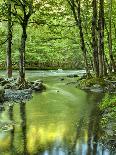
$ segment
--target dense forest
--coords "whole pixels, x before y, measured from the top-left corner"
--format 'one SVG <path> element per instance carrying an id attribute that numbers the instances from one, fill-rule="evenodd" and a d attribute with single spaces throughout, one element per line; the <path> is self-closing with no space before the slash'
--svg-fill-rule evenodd
<path id="1" fill-rule="evenodd" d="M 24 65 L 28 69 L 34 69 L 32 68 L 41 69 L 56 69 L 60 68 L 69 69 L 74 69 L 85 68 L 88 75 L 92 68 L 97 76 L 103 76 L 108 72 L 110 73 L 115 70 L 116 44 L 116 27 L 115 8 L 116 10 L 115 0 L 103 1 L 105 0 L 81 1 L 72 0 L 62 1 L 35 1 L 31 0 L 19 1 L 14 0 L 10 1 L 1 0 L 0 11 L 0 15 L 1 19 L 0 24 L 1 29 L 0 34 L 0 42 L 1 50 L 0 48 L 1 55 L 0 64 L 1 68 L 5 68 L 7 66 L 9 77 L 11 76 L 12 69 L 18 69 L 19 63 L 20 60 L 20 70 L 22 66 L 22 73 Z"/>
<path id="2" fill-rule="evenodd" d="M 3 154 L 22 154 L 26 155 L 30 154 L 53 155 L 92 155 L 103 154 L 112 155 L 116 154 L 115 128 L 116 106 L 116 19 L 116 0 L 0 0 L 0 151 Z"/>

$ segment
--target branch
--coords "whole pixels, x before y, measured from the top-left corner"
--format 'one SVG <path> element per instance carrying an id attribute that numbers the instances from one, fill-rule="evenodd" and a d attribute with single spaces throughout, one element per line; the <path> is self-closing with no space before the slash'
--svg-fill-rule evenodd
<path id="1" fill-rule="evenodd" d="M 78 25 L 78 18 L 76 13 L 75 6 L 77 9 L 77 7 L 74 2 L 74 0 L 67 0 L 70 6 L 74 16 L 76 23 L 77 27 Z"/>
<path id="2" fill-rule="evenodd" d="M 21 24 L 22 24 L 23 19 L 20 15 L 15 12 L 11 12 L 13 16 L 17 17 Z"/>
<path id="3" fill-rule="evenodd" d="M 7 42 L 9 38 L 9 36 L 5 41 L 0 44 L 0 46 L 1 46 Z"/>
<path id="4" fill-rule="evenodd" d="M 31 1 L 31 4 L 29 6 L 29 11 L 27 15 L 27 19 L 29 19 L 32 14 L 34 13 L 33 9 L 33 5 Z"/>
<path id="5" fill-rule="evenodd" d="M 17 6 L 20 6 L 21 5 L 23 6 L 23 4 L 21 0 L 18 0 L 18 1 L 17 0 L 13 0 L 13 2 L 15 2 L 15 4 L 17 4 Z M 20 2 L 18 3 L 18 2 Z M 19 3 L 20 3 L 20 4 Z"/>

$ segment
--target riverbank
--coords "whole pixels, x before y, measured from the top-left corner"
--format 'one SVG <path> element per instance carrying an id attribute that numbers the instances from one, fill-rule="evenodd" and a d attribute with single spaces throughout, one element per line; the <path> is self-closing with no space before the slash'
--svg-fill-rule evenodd
<path id="1" fill-rule="evenodd" d="M 116 123 L 115 125 L 116 119 L 116 96 L 114 95 L 106 94 L 105 96 L 100 103 L 99 106 L 101 113 L 101 117 L 100 126 L 102 127 L 102 131 L 103 133 L 101 137 L 101 141 L 103 142 L 105 146 L 109 147 L 109 149 L 115 150 L 116 148 Z"/>
<path id="2" fill-rule="evenodd" d="M 107 76 L 103 78 L 97 78 L 95 77 L 87 78 L 86 75 L 81 76 L 83 77 L 78 77 L 76 82 L 73 81 L 67 84 L 75 85 L 78 89 L 79 88 L 88 92 L 100 94 L 103 93 L 105 96 L 102 100 L 98 105 L 99 109 L 100 109 L 99 113 L 100 117 L 100 127 L 102 131 L 102 135 L 100 138 L 101 143 L 105 144 L 103 145 L 105 146 L 111 150 L 114 150 L 115 152 L 116 147 L 116 143 L 115 139 L 116 133 L 116 124 L 115 126 L 116 118 L 116 82 L 116 74 L 112 74 L 111 76 Z M 71 76 L 73 75 L 67 77 L 74 78 L 77 76 Z"/>
<path id="3" fill-rule="evenodd" d="M 116 76 L 115 74 L 108 76 L 106 76 L 102 78 L 97 78 L 93 76 L 95 75 L 93 75 L 89 78 L 87 77 L 85 73 L 81 76 L 76 75 L 78 74 L 71 74 L 66 77 L 72 79 L 71 82 L 66 83 L 67 85 L 71 84 L 78 88 L 82 89 L 83 90 L 92 92 L 101 93 L 114 93 L 115 95 L 116 91 Z M 67 78 L 63 78 L 62 76 L 61 80 L 65 80 Z"/>

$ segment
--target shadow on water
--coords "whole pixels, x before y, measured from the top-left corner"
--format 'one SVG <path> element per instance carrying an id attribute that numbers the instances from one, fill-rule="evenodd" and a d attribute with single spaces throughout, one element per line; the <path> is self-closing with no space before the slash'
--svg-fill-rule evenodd
<path id="1" fill-rule="evenodd" d="M 22 135 L 22 142 L 23 150 L 23 154 L 26 155 L 28 154 L 27 149 L 27 135 L 26 137 L 27 133 L 26 118 L 26 103 L 25 102 L 21 102 L 20 105 L 20 115 L 22 122 L 21 121 Z"/>
<path id="2" fill-rule="evenodd" d="M 22 129 L 21 134 L 22 132 L 21 139 L 22 139 L 21 143 L 22 143 L 21 145 L 23 146 L 23 150 L 21 152 L 17 152 L 19 151 L 15 148 L 15 131 L 16 133 L 15 128 L 15 124 L 13 123 L 12 125 L 12 129 L 10 131 L 10 146 L 9 151 L 10 149 L 11 154 L 16 155 L 14 154 L 19 155 L 17 154 L 22 155 L 28 155 L 27 148 L 27 139 L 26 135 L 27 135 L 26 118 L 26 103 L 24 102 L 22 102 L 18 105 L 20 105 L 20 111 L 21 127 L 21 131 Z M 13 104 L 9 106 L 8 115 L 9 115 L 9 119 L 11 122 L 15 122 L 14 121 L 14 115 L 13 110 L 14 104 Z"/>
<path id="3" fill-rule="evenodd" d="M 94 100 L 97 104 L 95 104 L 92 109 L 89 116 L 88 120 L 88 124 L 87 139 L 86 145 L 85 149 L 81 144 L 77 150 L 77 144 L 79 143 L 80 135 L 81 137 L 83 133 L 83 129 L 85 125 L 85 119 L 84 117 L 80 118 L 79 122 L 78 123 L 75 136 L 74 136 L 72 145 L 68 153 L 68 155 L 115 155 L 111 151 L 106 149 L 101 143 L 100 145 L 100 137 L 102 133 L 102 131 L 100 125 L 101 116 L 101 112 L 98 107 L 97 105 L 102 99 L 103 98 L 103 94 L 96 94 L 94 94 L 96 93 L 90 94 L 94 96 Z M 90 95 L 89 95 L 88 93 L 88 99 Z"/>
<path id="4" fill-rule="evenodd" d="M 82 132 L 84 125 L 84 117 L 80 119 L 79 123 L 78 124 L 76 132 L 76 137 L 75 135 L 74 140 L 71 148 L 68 154 L 69 155 L 79 155 L 77 154 L 82 155 L 97 155 L 98 153 L 97 151 L 98 147 L 98 143 L 100 130 L 99 125 L 99 118 L 100 120 L 99 109 L 97 112 L 96 109 L 92 109 L 89 120 L 88 126 L 88 130 L 87 133 L 88 131 L 87 147 L 86 151 L 83 153 L 82 154 L 83 150 L 82 146 L 79 146 L 81 147 L 77 150 L 76 151 L 77 142 L 80 137 L 80 136 L 82 133 Z"/>
<path id="5" fill-rule="evenodd" d="M 73 136 L 73 141 L 70 145 L 65 148 L 62 148 L 62 152 L 60 154 L 59 148 L 54 144 L 50 144 L 47 150 L 44 148 L 46 150 L 37 151 L 33 154 L 38 155 L 38 154 L 42 155 L 112 155 L 110 153 L 106 153 L 106 151 L 103 146 L 100 150 L 99 148 L 99 144 L 100 132 L 101 134 L 99 123 L 101 118 L 99 109 L 98 108 L 97 104 L 92 107 L 88 120 L 87 126 L 86 123 L 86 119 L 84 114 L 82 114 L 82 116 L 79 120 L 76 126 L 75 136 Z M 19 105 L 19 109 L 20 115 L 19 115 L 21 122 L 20 126 L 21 132 L 21 141 L 23 149 L 18 152 L 18 150 L 14 147 L 17 145 L 13 143 L 17 143 L 15 141 L 15 135 L 17 131 L 15 129 L 15 124 L 13 124 L 13 127 L 11 131 L 10 132 L 10 150 L 11 154 L 22 155 L 26 155 L 30 154 L 27 149 L 27 126 L 26 108 L 26 104 L 25 102 L 21 102 Z M 84 129 L 87 128 L 87 136 L 86 149 L 84 153 L 83 152 L 83 146 L 79 144 L 79 148 L 77 150 L 77 145 L 83 134 L 84 134 L 83 129 Z M 14 119 L 14 114 L 13 109 L 14 104 L 12 105 L 10 105 L 9 108 L 8 113 L 10 121 L 12 122 L 16 121 Z M 101 100 L 102 96 L 98 98 L 97 94 L 94 94 L 92 95 L 96 97 L 93 99 L 95 99 L 97 103 Z M 54 151 L 54 147 L 55 149 L 55 153 L 53 153 Z M 65 153 L 63 154 L 63 150 Z M 32 136 L 37 136 L 35 135 L 34 135 Z M 40 148 L 36 149 L 39 150 L 39 149 Z"/>
<path id="6" fill-rule="evenodd" d="M 15 127 L 14 123 L 12 126 L 12 128 L 10 132 L 11 140 L 10 145 L 10 149 L 12 153 L 14 150 L 14 144 L 13 146 L 14 141 Z M 13 114 L 13 105 L 10 105 L 9 108 L 9 112 L 8 110 L 9 115 L 9 119 L 13 122 L 14 121 Z"/>
<path id="7" fill-rule="evenodd" d="M 100 118 L 99 111 L 98 109 L 94 109 L 94 107 L 90 115 L 90 120 L 88 126 L 88 134 L 87 149 L 87 155 L 95 155 L 93 154 L 97 155 L 98 142 L 100 130 L 99 126 L 99 122 Z"/>
<path id="8" fill-rule="evenodd" d="M 76 134 L 71 148 L 69 151 L 68 155 L 74 155 L 75 153 L 76 146 L 77 144 L 77 140 L 79 139 L 81 132 L 84 122 L 84 117 L 82 117 L 79 121 L 78 126 L 77 124 Z"/>

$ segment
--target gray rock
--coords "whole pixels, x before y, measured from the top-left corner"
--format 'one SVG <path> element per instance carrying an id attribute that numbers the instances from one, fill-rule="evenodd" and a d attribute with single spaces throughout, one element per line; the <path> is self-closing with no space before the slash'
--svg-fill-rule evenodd
<path id="1" fill-rule="evenodd" d="M 68 75 L 66 76 L 70 78 L 79 77 L 77 74 L 69 74 L 71 75 Z"/>
<path id="2" fill-rule="evenodd" d="M 60 78 L 60 81 L 64 81 L 64 78 Z"/>
<path id="3" fill-rule="evenodd" d="M 45 87 L 42 82 L 38 81 L 35 81 L 33 85 L 32 86 L 32 90 L 36 91 L 40 91 L 45 90 Z"/>
<path id="4" fill-rule="evenodd" d="M 44 83 L 43 82 L 42 80 L 38 80 L 34 81 L 35 86 L 36 85 L 40 83 Z"/>
<path id="5" fill-rule="evenodd" d="M 90 86 L 90 91 L 100 93 L 100 92 L 104 92 L 103 88 L 100 86 L 100 85 L 97 84 L 93 85 L 91 88 Z"/>
<path id="6" fill-rule="evenodd" d="M 91 88 L 90 91 L 98 93 L 101 93 L 105 91 L 101 88 Z"/>
<path id="7" fill-rule="evenodd" d="M 18 90 L 14 90 L 6 89 L 4 97 L 6 101 L 15 101 L 16 102 L 29 100 L 32 96 L 32 90 L 30 89 Z"/>

